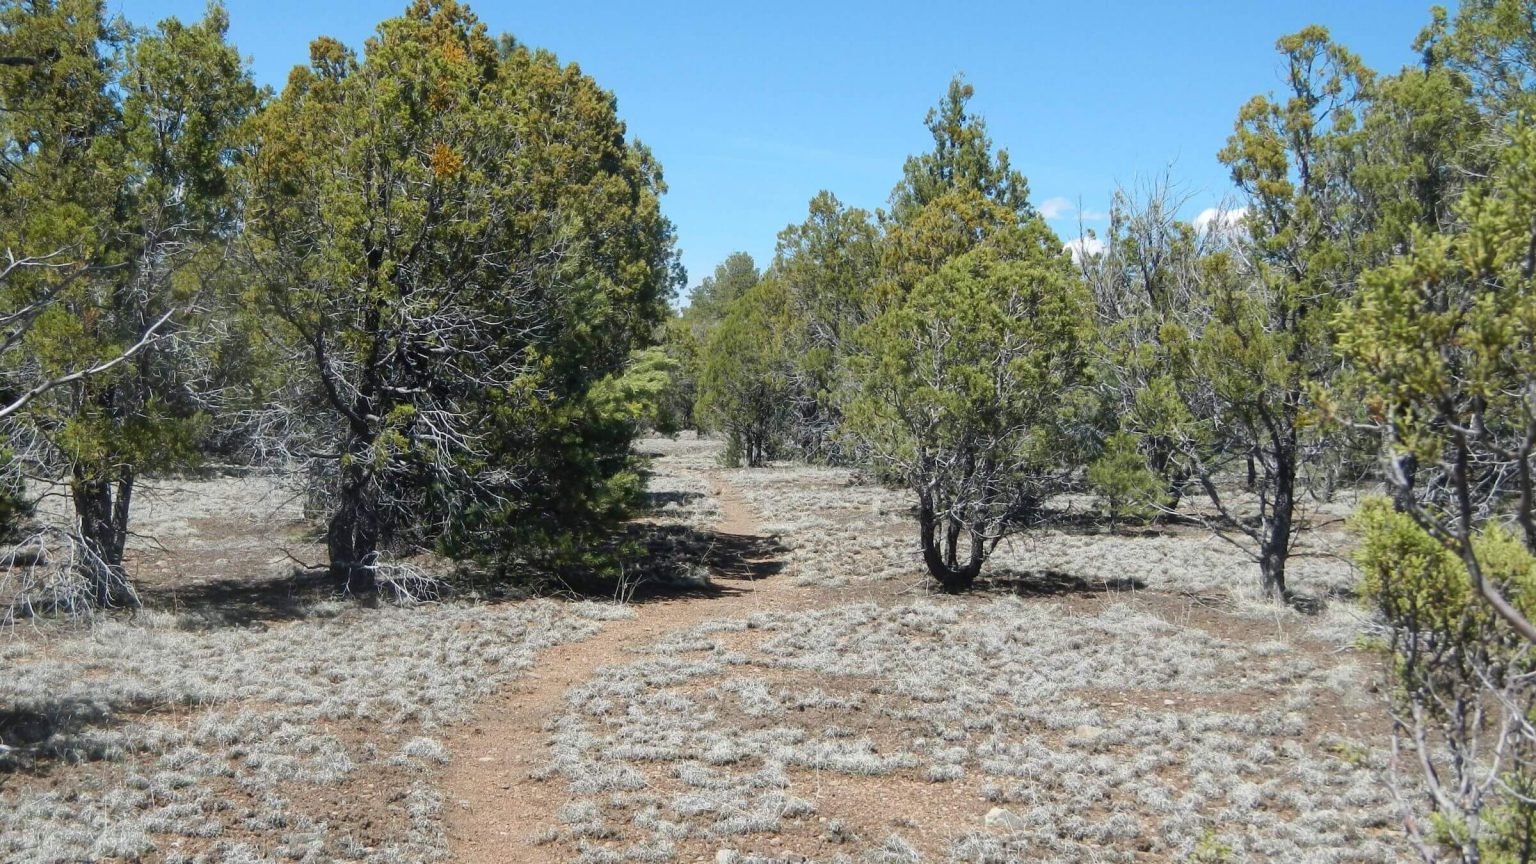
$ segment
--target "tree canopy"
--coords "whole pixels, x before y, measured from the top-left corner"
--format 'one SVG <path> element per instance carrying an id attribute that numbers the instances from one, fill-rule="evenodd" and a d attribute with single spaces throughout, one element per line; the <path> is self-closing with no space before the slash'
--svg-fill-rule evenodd
<path id="1" fill-rule="evenodd" d="M 250 172 L 250 266 L 259 276 L 253 299 L 280 320 L 308 386 L 287 409 L 313 420 L 306 431 L 315 492 L 330 512 L 327 539 L 334 576 L 354 591 L 371 589 L 382 554 L 406 548 L 446 548 L 488 558 L 503 556 L 510 545 L 559 553 L 575 548 L 583 532 L 613 517 L 633 490 L 626 425 L 591 398 L 594 386 L 622 372 L 632 350 L 649 343 L 673 288 L 672 227 L 659 212 L 660 171 L 646 149 L 626 141 L 612 97 L 576 68 L 510 40 L 498 41 L 458 2 L 418 2 L 380 26 L 361 59 L 329 39 L 313 43 L 310 66 L 295 69 L 283 93 L 257 120 L 258 155 Z"/>

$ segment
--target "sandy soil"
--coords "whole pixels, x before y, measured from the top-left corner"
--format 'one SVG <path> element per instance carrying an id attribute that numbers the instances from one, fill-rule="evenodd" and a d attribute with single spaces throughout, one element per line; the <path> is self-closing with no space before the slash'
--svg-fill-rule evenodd
<path id="1" fill-rule="evenodd" d="M 651 514 L 630 527 L 677 583 L 643 584 L 630 603 L 526 601 L 454 602 L 400 610 L 328 599 L 324 580 L 293 569 L 322 555 L 293 499 L 271 483 L 223 479 L 166 485 L 147 501 L 132 560 L 148 610 L 57 632 L 21 630 L 0 645 L 11 679 L 0 682 L 0 744 L 21 720 L 79 702 L 93 706 L 46 743 L 61 753 L 0 774 L 0 861 L 174 861 L 185 864 L 279 860 L 526 862 L 1078 861 L 1185 862 L 1196 849 L 1235 848 L 1229 860 L 1404 861 L 1401 826 L 1383 785 L 1388 750 L 1380 657 L 1353 647 L 1363 611 L 1339 598 L 1311 617 L 1245 598 L 1249 569 L 1203 536 L 1178 531 L 1026 537 L 977 591 L 960 598 L 930 594 L 914 549 L 909 501 L 836 470 L 787 465 L 745 471 L 718 468 L 715 442 L 687 438 L 641 442 L 654 461 Z M 1335 559 L 1305 578 L 1318 589 L 1353 578 Z M 998 826 L 995 810 L 1026 827 Z"/>
<path id="2" fill-rule="evenodd" d="M 637 604 L 638 618 L 608 623 L 598 635 L 586 641 L 555 647 L 539 657 L 538 669 L 486 702 L 448 742 L 454 757 L 443 781 L 451 859 L 466 864 L 501 864 L 505 862 L 554 862 L 564 860 L 561 847 L 538 842 L 540 830 L 557 823 L 557 811 L 571 799 L 558 776 L 535 780 L 531 775 L 549 761 L 548 725 L 566 709 L 565 693 L 604 666 L 632 660 L 634 649 L 715 618 L 784 609 L 811 599 L 807 591 L 794 587 L 784 578 L 749 576 L 730 580 L 728 595 L 671 597 Z M 724 538 L 761 538 L 758 519 L 739 494 L 716 478 L 709 487 L 723 514 L 715 533 Z M 770 563 L 749 558 L 745 564 Z"/>

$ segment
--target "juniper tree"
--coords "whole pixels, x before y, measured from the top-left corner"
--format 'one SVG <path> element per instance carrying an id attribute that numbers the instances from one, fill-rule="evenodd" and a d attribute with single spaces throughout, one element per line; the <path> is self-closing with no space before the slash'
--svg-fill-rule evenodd
<path id="1" fill-rule="evenodd" d="M 867 315 L 876 314 L 890 304 L 899 302 L 919 281 L 942 267 L 948 260 L 972 249 L 994 232 L 1010 230 L 1029 221 L 1035 214 L 1028 200 L 1028 183 L 1024 176 L 1012 167 L 1007 150 L 994 149 L 983 119 L 967 108 L 975 90 L 958 76 L 951 81 L 945 96 L 924 120 L 934 142 L 932 151 L 907 158 L 901 182 L 891 192 L 889 213 L 881 213 L 881 275 L 869 294 Z"/>
<path id="2" fill-rule="evenodd" d="M 1366 275 L 1359 298 L 1341 317 L 1343 351 L 1354 362 L 1366 400 L 1366 422 L 1381 434 L 1387 446 L 1387 479 L 1396 490 L 1399 513 L 1376 504 L 1359 518 L 1368 595 L 1391 626 L 1402 712 L 1397 729 L 1416 750 L 1433 818 L 1415 834 L 1427 861 L 1447 849 L 1464 861 L 1513 860 L 1536 841 L 1536 736 L 1528 721 L 1536 706 L 1533 686 L 1536 596 L 1536 286 L 1536 128 L 1521 124 L 1486 188 L 1473 188 L 1457 210 L 1457 223 L 1441 233 L 1419 233 L 1409 254 Z"/>
<path id="3" fill-rule="evenodd" d="M 416 0 L 402 16 L 381 23 L 361 59 L 332 39 L 316 40 L 309 65 L 294 70 L 284 91 L 256 122 L 259 152 L 249 176 L 248 259 L 260 278 L 253 299 L 281 321 L 304 387 L 284 409 L 304 418 L 305 450 L 324 511 L 331 572 L 346 590 L 374 588 L 382 554 L 431 547 L 506 567 L 516 560 L 568 561 L 620 513 L 639 488 L 628 447 L 634 424 L 593 389 L 621 372 L 633 349 L 652 341 L 677 275 L 670 224 L 659 213 L 660 169 L 644 148 L 627 140 L 612 97 L 578 69 L 507 38 L 495 41 L 467 8 L 453 0 Z"/>
<path id="4" fill-rule="evenodd" d="M 1220 212 L 1203 232 L 1176 219 L 1177 201 L 1164 185 L 1155 185 L 1143 203 L 1119 195 L 1104 254 L 1084 257 L 1083 269 L 1093 287 L 1103 336 L 1096 377 L 1122 430 L 1136 434 L 1153 468 L 1168 477 L 1174 505 L 1186 480 L 1197 482 L 1216 512 L 1211 527 L 1246 550 L 1259 565 L 1263 592 L 1277 599 L 1289 596 L 1285 567 L 1304 520 L 1297 518 L 1309 466 L 1337 466 L 1339 438 L 1311 424 L 1313 387 L 1334 378 L 1339 367 L 1333 349 L 1332 315 L 1350 293 L 1365 259 L 1359 240 L 1370 224 L 1353 187 L 1360 151 L 1360 117 L 1368 103 L 1373 75 L 1352 55 L 1315 26 L 1279 40 L 1277 46 L 1286 60 L 1289 92 L 1282 101 L 1258 95 L 1241 109 L 1234 134 L 1220 155 L 1249 201 L 1245 210 Z M 1249 485 L 1257 500 L 1256 514 L 1234 507 L 1221 485 L 1232 464 L 1249 460 Z"/>
<path id="5" fill-rule="evenodd" d="M 772 276 L 753 285 L 726 307 L 723 319 L 713 329 L 704 350 L 700 375 L 698 411 L 711 427 L 723 431 L 727 437 L 727 464 L 745 463 L 748 467 L 760 467 L 778 453 L 791 416 L 790 396 L 793 361 L 789 353 L 791 320 L 783 284 Z"/>
<path id="6" fill-rule="evenodd" d="M 762 275 L 750 254 L 738 251 L 731 254 L 716 267 L 712 275 L 704 278 L 690 293 L 689 304 L 682 315 L 689 324 L 695 339 L 700 345 L 707 342 L 710 331 L 725 317 L 731 304 L 758 283 Z"/>
<path id="7" fill-rule="evenodd" d="M 1078 381 L 1088 302 L 1057 237 L 1036 217 L 945 263 L 937 272 L 919 281 L 907 296 L 874 319 L 860 332 L 861 349 L 853 360 L 858 389 L 846 421 L 883 477 L 901 481 L 917 498 L 919 537 L 925 563 L 934 579 L 948 592 L 967 589 L 979 574 L 986 557 L 1002 537 L 1025 526 L 1063 471 L 1065 393 Z"/>
<path id="8" fill-rule="evenodd" d="M 738 300 L 760 281 L 762 275 L 750 254 L 738 251 L 731 254 L 691 291 L 688 304 L 675 322 L 669 323 L 665 336 L 668 353 L 678 362 L 679 373 L 673 393 L 688 410 L 681 419 L 698 430 L 707 431 L 722 428 L 712 422 L 717 411 L 706 409 L 701 399 L 705 394 L 701 388 L 705 369 L 711 361 L 709 353 L 713 335 Z"/>
<path id="9" fill-rule="evenodd" d="M 845 206 L 825 190 L 812 199 L 806 221 L 787 227 L 779 234 L 772 273 L 783 285 L 791 315 L 793 428 L 791 434 L 799 451 L 809 459 L 847 461 L 852 457 L 836 434 L 842 420 L 842 399 L 846 384 L 845 361 L 854 331 L 869 319 L 872 287 L 879 276 L 880 233 L 869 212 Z"/>
<path id="10" fill-rule="evenodd" d="M 1167 340 L 1188 329 L 1199 329 L 1206 261 L 1227 239 L 1221 230 L 1200 232 L 1177 216 L 1187 201 L 1164 177 L 1136 192 L 1117 190 L 1099 249 L 1074 256 L 1094 302 L 1096 324 L 1090 386 L 1095 395 L 1095 430 L 1104 441 L 1088 451 L 1096 454 L 1094 485 L 1141 491 L 1139 504 L 1164 511 L 1178 508 L 1191 472 L 1180 450 L 1186 436 L 1205 432 L 1194 420 L 1194 414 L 1211 406 L 1186 406 L 1179 388 L 1180 356 Z M 1158 495 L 1145 483 L 1147 470 L 1163 479 Z M 1131 456 L 1130 445 L 1143 457 L 1139 465 Z"/>
<path id="11" fill-rule="evenodd" d="M 197 25 L 168 19 L 146 33 L 107 18 L 99 1 L 0 4 L 0 54 L 31 60 L 0 69 L 5 162 L 0 181 L 4 244 L 39 265 L 11 272 L 0 287 L 20 329 L 6 371 L 9 385 L 34 396 L 14 415 L 21 438 L 41 445 L 28 455 L 65 475 L 81 540 L 80 560 L 100 604 L 130 599 L 122 563 L 135 484 L 144 472 L 194 461 L 200 417 L 195 377 L 202 345 L 198 323 L 207 313 L 208 276 L 222 266 L 221 248 L 233 229 L 236 208 L 229 179 L 241 124 L 259 99 L 235 49 L 226 42 L 227 16 L 216 4 Z"/>
<path id="12" fill-rule="evenodd" d="M 1029 205 L 1027 180 L 1011 166 L 1006 150 L 994 150 L 983 120 L 967 110 L 974 90 L 957 77 L 925 120 L 935 144 L 932 151 L 909 158 L 882 222 L 879 278 L 862 303 L 868 322 L 858 329 L 848 361 L 853 395 L 844 426 L 859 453 L 872 462 L 880 478 L 906 486 L 917 496 L 920 540 L 927 569 L 946 591 L 968 588 L 1001 537 L 1024 526 L 1062 466 L 1064 393 L 1078 378 L 1086 303 L 1060 242 Z"/>

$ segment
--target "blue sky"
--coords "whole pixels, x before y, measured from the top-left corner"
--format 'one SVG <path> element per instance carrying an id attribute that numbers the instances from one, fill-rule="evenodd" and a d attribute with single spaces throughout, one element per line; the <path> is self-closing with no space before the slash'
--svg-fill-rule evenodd
<path id="1" fill-rule="evenodd" d="M 929 147 L 921 119 L 960 71 L 978 91 L 972 104 L 1030 181 L 1032 196 L 1064 239 L 1076 233 L 1079 215 L 1063 203 L 1091 214 L 1104 210 L 1116 183 L 1129 184 L 1169 168 L 1190 196 L 1191 214 L 1220 201 L 1231 189 L 1216 157 L 1244 100 L 1280 86 L 1275 39 L 1310 23 L 1323 24 L 1376 69 L 1393 71 L 1414 60 L 1411 42 L 1428 18 L 1428 2 L 1374 0 L 1267 2 L 1236 0 L 966 3 L 947 10 L 932 2 L 835 3 L 571 2 L 559 3 L 478 2 L 471 5 L 493 32 L 507 32 L 579 65 L 615 94 L 631 134 L 649 145 L 662 163 L 670 189 L 663 208 L 676 224 L 691 285 L 737 248 L 767 264 L 779 229 L 804 218 L 808 200 L 826 188 L 847 203 L 871 209 L 883 205 L 907 155 Z M 400 13 L 405 0 L 227 0 L 233 39 L 261 82 L 280 86 L 290 67 L 306 60 L 309 40 L 324 33 L 359 48 L 378 20 Z M 107 0 L 108 7 L 143 25 L 169 15 L 200 17 L 203 0 Z"/>

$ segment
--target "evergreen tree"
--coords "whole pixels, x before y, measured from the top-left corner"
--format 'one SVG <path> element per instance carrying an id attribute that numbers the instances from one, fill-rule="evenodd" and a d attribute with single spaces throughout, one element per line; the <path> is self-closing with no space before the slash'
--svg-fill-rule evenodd
<path id="1" fill-rule="evenodd" d="M 200 325 L 208 318 L 211 277 L 224 265 L 222 250 L 236 223 L 237 210 L 229 175 L 238 150 L 238 129 L 260 98 L 235 50 L 226 42 L 227 16 L 216 4 L 197 25 L 168 19 L 149 32 L 138 32 L 107 18 L 99 1 L 0 4 L 0 54 L 30 61 L 0 68 L 6 161 L 0 176 L 0 222 L 5 248 L 24 251 L 42 265 L 11 272 L 3 283 L 7 308 L 25 310 L 17 360 L 5 372 L 18 391 L 32 381 L 57 383 L 16 413 L 26 439 L 43 447 L 29 455 L 59 470 L 67 479 L 77 522 L 81 567 L 90 577 L 96 602 L 106 605 L 132 598 L 122 566 L 134 486 L 144 472 L 184 465 L 196 458 L 199 427 L 198 372 L 206 348 Z"/>
<path id="2" fill-rule="evenodd" d="M 917 497 L 920 544 L 928 571 L 946 591 L 964 590 L 972 584 L 999 539 L 1028 525 L 1064 468 L 1063 395 L 1080 380 L 1087 299 L 1055 235 L 1037 217 L 950 261 L 860 331 L 861 350 L 854 360 L 859 390 L 849 410 L 848 423 L 883 477 L 899 481 Z"/>
<path id="3" fill-rule="evenodd" d="M 848 208 L 825 190 L 810 201 L 808 218 L 800 224 L 787 227 L 779 235 L 772 274 L 783 283 L 792 322 L 792 359 L 793 441 L 800 453 L 811 460 L 850 461 L 853 457 L 836 433 L 841 423 L 846 379 L 845 361 L 856 329 L 868 321 L 871 305 L 870 289 L 879 275 L 880 233 L 870 214 L 856 208 Z"/>
<path id="4" fill-rule="evenodd" d="M 760 467 L 779 453 L 788 428 L 792 362 L 789 351 L 790 316 L 783 284 L 774 277 L 758 282 L 728 305 L 725 315 L 709 336 L 700 375 L 698 410 L 710 427 L 723 431 L 727 437 L 726 464 L 733 465 L 744 463 L 749 467 Z"/>
<path id="5" fill-rule="evenodd" d="M 495 41 L 467 8 L 453 0 L 416 0 L 403 16 L 380 23 L 361 60 L 332 39 L 313 43 L 310 66 L 294 70 L 284 91 L 258 120 L 259 156 L 250 174 L 249 259 L 261 278 L 254 299 L 284 323 L 305 388 L 287 409 L 309 420 L 308 439 L 325 445 L 308 453 L 319 499 L 329 514 L 326 534 L 333 576 L 350 592 L 371 591 L 387 553 L 434 547 L 506 566 L 517 558 L 557 563 L 577 557 L 632 501 L 640 483 L 629 450 L 634 418 L 612 407 L 606 382 L 621 373 L 633 350 L 652 341 L 677 275 L 670 224 L 659 213 L 660 170 L 644 147 L 627 142 L 612 97 L 576 68 L 506 38 Z"/>

